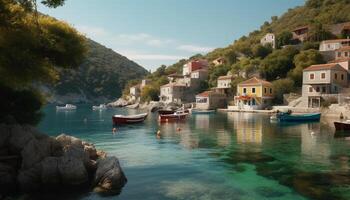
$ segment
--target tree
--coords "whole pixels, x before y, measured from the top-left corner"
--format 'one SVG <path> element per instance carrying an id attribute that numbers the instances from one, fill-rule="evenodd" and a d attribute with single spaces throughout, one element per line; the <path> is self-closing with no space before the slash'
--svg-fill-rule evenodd
<path id="1" fill-rule="evenodd" d="M 209 83 L 208 83 L 210 87 L 213 87 L 217 85 L 217 80 L 219 76 L 221 76 L 226 75 L 229 70 L 230 70 L 230 66 L 226 65 L 221 65 L 223 66 L 212 68 L 209 72 Z"/>
<path id="2" fill-rule="evenodd" d="M 269 54 L 272 52 L 272 48 L 271 45 L 267 45 L 263 46 L 259 44 L 257 45 L 255 45 L 252 50 L 252 53 L 254 57 L 258 57 L 263 59 L 264 58 Z"/>
<path id="3" fill-rule="evenodd" d="M 287 31 L 283 31 L 282 33 L 278 34 L 276 40 L 277 48 L 280 48 L 285 45 L 288 45 L 293 43 L 293 39 L 292 41 L 293 36 L 291 32 Z"/>
<path id="4" fill-rule="evenodd" d="M 293 61 L 294 57 L 299 52 L 296 48 L 290 47 L 288 47 L 283 49 L 277 50 L 272 53 L 265 58 L 261 63 L 260 68 L 260 73 L 268 80 L 275 80 L 278 78 L 282 78 L 286 77 L 289 70 L 293 69 L 294 65 Z"/>
<path id="5" fill-rule="evenodd" d="M 308 34 L 308 41 L 315 42 L 319 42 L 325 40 L 336 38 L 328 29 L 324 27 L 322 23 L 316 22 L 317 23 L 312 23 L 310 30 Z"/>
<path id="6" fill-rule="evenodd" d="M 273 86 L 273 90 L 275 95 L 274 102 L 277 103 L 283 103 L 283 95 L 294 91 L 294 81 L 288 78 L 284 79 L 280 79 L 272 82 Z"/>
<path id="7" fill-rule="evenodd" d="M 7 93 L 19 98 L 15 102 L 7 98 L 1 99 L 6 106 L 11 104 L 14 109 L 21 107 L 21 105 L 13 105 L 15 103 L 21 104 L 21 100 L 26 98 L 24 94 L 28 94 L 32 97 L 31 102 L 44 102 L 40 93 L 36 91 L 35 85 L 46 83 L 54 83 L 59 77 L 57 69 L 75 67 L 79 65 L 83 59 L 86 52 L 85 38 L 74 29 L 65 23 L 54 19 L 48 16 L 38 15 L 35 10 L 29 8 L 36 5 L 31 1 L 22 0 L 19 4 L 13 0 L 1 0 L 0 6 L 0 86 L 6 89 L 0 91 L 2 97 L 6 97 Z M 28 116 L 36 116 L 37 108 L 36 103 L 33 103 L 33 107 L 26 106 L 25 109 L 20 111 Z M 1 112 L 0 118 L 9 117 L 11 114 L 14 120 L 22 123 L 20 112 L 14 112 L 9 113 Z M 50 7 L 62 5 L 64 1 L 54 0 L 48 0 L 43 2 Z M 35 122 L 31 120 L 27 123 Z"/>
<path id="8" fill-rule="evenodd" d="M 160 94 L 159 87 L 157 86 L 152 85 L 148 85 L 144 87 L 141 92 L 141 100 L 142 102 L 157 101 L 159 100 L 159 92 Z"/>
<path id="9" fill-rule="evenodd" d="M 299 53 L 299 54 L 295 56 L 293 62 L 295 66 L 295 68 L 288 73 L 288 77 L 289 77 L 295 82 L 296 86 L 301 86 L 302 84 L 302 78 L 303 70 L 311 65 L 315 64 L 319 64 L 324 63 L 324 60 L 322 54 L 319 53 L 319 51 L 312 49 L 304 51 L 303 51 Z"/>

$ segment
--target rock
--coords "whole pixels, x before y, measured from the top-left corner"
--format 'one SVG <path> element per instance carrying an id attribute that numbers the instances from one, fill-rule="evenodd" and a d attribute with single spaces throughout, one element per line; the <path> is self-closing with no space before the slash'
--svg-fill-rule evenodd
<path id="1" fill-rule="evenodd" d="M 23 149 L 21 153 L 22 159 L 22 169 L 28 169 L 32 167 L 34 165 L 38 163 L 46 157 L 47 157 L 51 155 L 51 143 L 50 138 L 46 138 L 46 139 L 39 140 L 35 139 L 30 140 L 26 146 Z"/>
<path id="2" fill-rule="evenodd" d="M 89 144 L 85 144 L 84 147 L 84 153 L 85 151 L 88 155 L 90 159 L 95 160 L 98 158 L 97 151 L 95 147 L 93 146 L 95 145 Z"/>
<path id="3" fill-rule="evenodd" d="M 107 104 L 107 106 L 116 107 L 122 107 L 126 106 L 130 104 L 130 102 L 122 98 L 119 98 L 118 100 Z"/>
<path id="4" fill-rule="evenodd" d="M 82 160 L 67 156 L 62 156 L 58 162 L 58 170 L 61 177 L 62 183 L 65 186 L 82 186 L 87 184 L 88 182 L 88 174 L 86 169 Z"/>
<path id="5" fill-rule="evenodd" d="M 64 134 L 62 134 L 58 136 L 57 135 L 56 139 L 63 147 L 64 148 L 65 148 L 70 145 L 74 145 L 74 146 L 83 148 L 83 145 L 82 140 L 79 139 L 75 137 L 69 136 Z"/>
<path id="6" fill-rule="evenodd" d="M 6 144 L 7 146 L 8 141 L 10 137 L 10 130 L 8 126 L 4 124 L 0 124 L 0 148 L 3 148 Z"/>
<path id="7" fill-rule="evenodd" d="M 14 152 L 18 152 L 19 153 L 30 140 L 34 139 L 34 136 L 29 132 L 22 128 L 22 126 L 18 125 L 13 125 L 10 129 L 11 136 L 10 138 L 10 142 L 9 144 Z"/>
<path id="8" fill-rule="evenodd" d="M 49 138 L 49 136 L 41 132 L 34 127 L 29 125 L 24 125 L 22 126 L 24 130 L 32 134 L 35 138 L 39 140 Z"/>
<path id="9" fill-rule="evenodd" d="M 131 109 L 135 109 L 139 108 L 139 103 L 137 103 L 130 105 L 126 106 L 126 107 Z"/>
<path id="10" fill-rule="evenodd" d="M 97 157 L 101 159 L 102 158 L 106 158 L 107 156 L 106 152 L 105 152 L 101 150 L 97 150 Z"/>
<path id="11" fill-rule="evenodd" d="M 119 194 L 124 185 L 126 184 L 127 180 L 120 166 L 119 162 L 117 158 L 113 156 L 114 157 L 108 157 L 103 159 L 99 159 L 97 165 L 97 169 L 95 174 L 94 181 L 95 191 L 112 194 Z"/>
<path id="12" fill-rule="evenodd" d="M 41 166 L 40 164 L 36 164 L 36 165 L 29 169 L 25 170 L 20 170 L 18 174 L 17 179 L 19 186 L 20 190 L 23 192 L 32 192 L 36 191 L 40 189 L 42 185 L 41 182 Z"/>
<path id="13" fill-rule="evenodd" d="M 7 165 L 0 163 L 0 194 L 7 194 L 15 191 L 16 189 L 16 173 L 15 169 L 8 165 Z"/>
<path id="14" fill-rule="evenodd" d="M 41 165 L 41 180 L 44 185 L 50 186 L 50 187 L 59 185 L 61 181 L 60 178 L 60 176 L 58 168 L 58 163 L 60 160 L 60 158 L 56 157 L 47 157 L 40 163 Z"/>

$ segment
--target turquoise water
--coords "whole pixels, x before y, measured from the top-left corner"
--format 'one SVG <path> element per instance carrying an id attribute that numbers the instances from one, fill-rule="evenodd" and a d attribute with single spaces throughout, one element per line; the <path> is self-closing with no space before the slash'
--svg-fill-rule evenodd
<path id="1" fill-rule="evenodd" d="M 333 128 L 326 123 L 282 124 L 270 122 L 268 114 L 236 113 L 219 113 L 208 115 L 191 115 L 185 123 L 178 123 L 158 124 L 156 114 L 151 113 L 143 124 L 130 125 L 118 127 L 117 134 L 112 134 L 111 115 L 116 114 L 139 113 L 143 111 L 123 109 L 110 109 L 103 111 L 92 111 L 90 105 L 80 105 L 76 111 L 56 112 L 54 106 L 47 106 L 44 111 L 46 115 L 38 129 L 54 136 L 64 133 L 72 135 L 94 143 L 97 148 L 105 150 L 108 154 L 117 156 L 129 181 L 119 196 L 103 197 L 93 193 L 77 196 L 67 196 L 71 199 L 151 199 L 197 199 L 201 200 L 218 199 L 238 199 L 242 200 L 261 199 L 350 199 L 350 171 L 349 154 L 350 140 L 343 137 L 335 139 Z M 157 138 L 155 134 L 157 130 L 161 130 L 161 137 Z"/>

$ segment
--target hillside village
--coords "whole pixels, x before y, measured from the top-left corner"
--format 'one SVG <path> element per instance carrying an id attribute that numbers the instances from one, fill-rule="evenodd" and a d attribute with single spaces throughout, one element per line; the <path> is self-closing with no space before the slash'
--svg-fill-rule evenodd
<path id="1" fill-rule="evenodd" d="M 332 104 L 344 105 L 350 98 L 349 82 L 350 50 L 350 40 L 348 37 L 350 33 L 350 22 L 335 24 L 326 27 L 332 35 L 338 36 L 338 39 L 321 40 L 317 51 L 322 57 L 322 63 L 305 66 L 302 72 L 302 84 L 298 92 L 288 93 L 283 94 L 283 102 L 276 101 L 276 95 L 274 83 L 267 80 L 262 73 L 255 69 L 249 71 L 245 70 L 234 71 L 230 70 L 225 74 L 217 77 L 215 87 L 208 87 L 209 75 L 211 71 L 221 68 L 228 62 L 227 58 L 221 56 L 210 61 L 204 58 L 193 58 L 189 60 L 183 65 L 181 70 L 168 74 L 166 83 L 159 86 L 158 100 L 166 105 L 170 103 L 180 105 L 189 103 L 199 109 L 216 109 L 220 108 L 237 111 L 248 111 L 273 109 L 273 106 L 280 105 L 289 106 L 288 108 L 307 108 L 317 109 L 328 106 Z M 310 30 L 309 26 L 302 26 L 291 31 L 291 44 L 287 44 L 279 47 L 281 49 L 295 49 L 300 51 L 309 39 L 309 34 Z M 129 98 L 134 103 L 140 103 L 143 89 L 153 82 L 148 79 L 144 79 L 139 83 L 130 87 L 129 92 Z M 274 33 L 268 33 L 259 40 L 262 47 L 271 48 L 273 52 L 277 47 L 278 42 Z M 237 57 L 238 62 L 247 58 L 245 55 L 241 55 Z"/>

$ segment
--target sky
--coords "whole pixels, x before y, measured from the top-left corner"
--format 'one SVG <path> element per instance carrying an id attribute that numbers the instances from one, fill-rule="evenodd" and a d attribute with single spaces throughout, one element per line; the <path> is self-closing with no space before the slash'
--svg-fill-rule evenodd
<path id="1" fill-rule="evenodd" d="M 39 11 L 65 21 L 88 37 L 121 54 L 136 62 L 147 69 L 153 71 L 162 64 L 169 65 L 174 63 L 183 58 L 187 58 L 198 53 L 204 54 L 216 48 L 227 46 L 240 37 L 260 28 L 264 21 L 269 21 L 272 16 L 279 16 L 291 8 L 304 4 L 304 0 L 67 0 L 64 6 L 53 9 L 40 5 Z"/>

